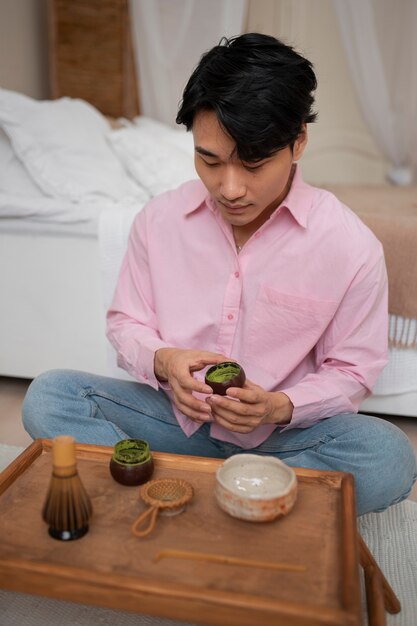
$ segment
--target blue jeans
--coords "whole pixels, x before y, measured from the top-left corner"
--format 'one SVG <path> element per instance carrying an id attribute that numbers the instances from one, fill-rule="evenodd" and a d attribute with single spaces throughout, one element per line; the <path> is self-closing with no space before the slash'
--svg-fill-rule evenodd
<path id="1" fill-rule="evenodd" d="M 190 437 L 185 436 L 175 418 L 169 398 L 162 389 L 157 391 L 147 385 L 68 370 L 54 370 L 41 375 L 31 383 L 23 403 L 23 424 L 33 438 L 52 438 L 60 434 L 71 434 L 80 442 L 113 446 L 119 439 L 140 438 L 148 440 L 151 450 L 208 457 L 224 458 L 246 451 L 238 446 L 210 437 L 210 425 L 205 423 Z M 280 432 L 279 428 L 264 442 L 249 452 L 275 456 L 292 466 L 325 470 L 334 470 L 353 473 L 355 479 L 357 510 L 359 515 L 372 511 L 380 511 L 408 496 L 417 477 L 414 451 L 407 437 L 399 428 L 379 418 L 357 414 L 344 414 L 325 419 L 308 428 Z"/>

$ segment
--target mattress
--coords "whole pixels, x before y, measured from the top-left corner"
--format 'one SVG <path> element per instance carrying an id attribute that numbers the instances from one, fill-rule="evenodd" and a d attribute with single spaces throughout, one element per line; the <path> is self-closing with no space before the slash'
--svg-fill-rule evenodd
<path id="1" fill-rule="evenodd" d="M 383 395 L 389 395 L 403 393 L 417 392 L 417 350 L 411 349 L 390 348 L 389 353 L 389 361 L 378 379 L 374 388 L 374 394 Z"/>
<path id="2" fill-rule="evenodd" d="M 72 225 L 69 233 L 58 224 L 49 229 L 30 228 L 34 225 L 26 223 L 25 228 L 8 223 L 9 232 L 0 226 L 0 293 L 7 294 L 0 308 L 0 375 L 27 378 L 32 378 L 45 371 L 57 368 L 65 368 L 89 371 L 99 374 L 106 374 L 107 366 L 104 305 L 102 290 L 99 244 L 97 236 L 76 233 Z"/>

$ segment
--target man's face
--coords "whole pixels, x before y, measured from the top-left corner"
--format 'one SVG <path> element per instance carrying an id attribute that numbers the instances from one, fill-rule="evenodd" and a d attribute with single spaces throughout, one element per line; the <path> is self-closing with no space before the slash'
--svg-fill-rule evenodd
<path id="1" fill-rule="evenodd" d="M 254 222 L 257 228 L 268 218 L 288 193 L 293 162 L 300 158 L 307 142 L 306 130 L 296 139 L 293 150 L 288 146 L 272 156 L 256 163 L 242 162 L 235 152 L 235 142 L 221 127 L 214 111 L 200 111 L 195 117 L 192 130 L 194 139 L 196 171 L 214 200 L 224 219 L 234 227 L 244 227 Z"/>

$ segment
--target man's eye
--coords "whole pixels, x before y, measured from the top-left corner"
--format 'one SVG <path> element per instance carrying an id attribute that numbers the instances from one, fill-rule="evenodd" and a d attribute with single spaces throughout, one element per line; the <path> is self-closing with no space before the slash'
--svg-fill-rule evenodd
<path id="1" fill-rule="evenodd" d="M 244 165 L 244 168 L 248 171 L 254 171 L 258 170 L 263 167 L 264 163 L 257 165 Z"/>
<path id="2" fill-rule="evenodd" d="M 205 165 L 208 165 L 206 166 L 213 168 L 211 167 L 216 167 L 220 164 L 216 162 L 212 163 L 208 162 L 203 159 L 202 159 Z"/>

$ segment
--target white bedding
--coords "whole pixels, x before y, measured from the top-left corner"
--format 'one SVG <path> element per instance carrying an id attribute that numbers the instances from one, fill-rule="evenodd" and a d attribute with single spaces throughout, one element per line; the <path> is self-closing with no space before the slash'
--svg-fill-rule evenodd
<path id="1" fill-rule="evenodd" d="M 195 176 L 192 139 L 190 135 L 146 118 L 138 118 L 132 123 L 121 119 L 122 129 L 111 130 L 97 111 L 69 99 L 47 103 L 48 115 L 43 114 L 41 104 L 0 89 L 0 123 L 8 134 L 0 131 L 0 290 L 3 295 L 3 304 L 0 310 L 0 375 L 31 377 L 53 367 L 68 367 L 127 378 L 127 374 L 116 367 L 113 350 L 104 337 L 104 316 L 111 299 L 126 245 L 131 221 L 149 198 Z M 389 362 L 376 384 L 373 395 L 363 403 L 363 411 L 417 416 L 417 350 L 391 348 Z M 100 156 L 88 143 L 100 134 Z M 76 124 L 83 128 L 71 138 L 72 149 L 68 151 L 68 138 Z M 34 114 L 19 119 L 18 112 L 29 108 Z M 60 127 L 48 136 L 48 132 L 53 125 L 66 124 L 64 133 Z M 113 182 L 111 163 L 118 162 Z M 67 182 L 72 176 L 77 184 Z"/>
<path id="2" fill-rule="evenodd" d="M 0 292 L 4 295 L 0 312 L 0 375 L 31 378 L 48 369 L 64 367 L 91 371 L 100 374 L 111 374 L 109 346 L 105 337 L 105 312 L 111 297 L 111 288 L 102 289 L 106 266 L 115 284 L 119 267 L 105 265 L 110 260 L 111 240 L 115 232 L 106 234 L 100 223 L 109 223 L 105 216 L 113 215 L 125 234 L 134 215 L 152 195 L 179 184 L 194 174 L 192 137 L 182 131 L 177 131 L 151 120 L 139 118 L 133 123 L 121 120 L 122 128 L 114 132 L 100 113 L 85 103 L 68 99 L 38 102 L 16 93 L 0 89 Z M 126 149 L 123 162 L 118 154 L 121 144 Z M 164 172 L 158 184 L 157 168 Z"/>
<path id="3" fill-rule="evenodd" d="M 48 220 L 37 220 L 29 218 L 0 218 L 0 233 L 5 234 L 9 233 L 18 234 L 44 235 L 51 237 L 65 237 L 69 236 L 82 238 L 84 237 L 97 239 L 98 235 L 99 214 L 93 218 L 87 221 L 59 222 Z"/>
<path id="4" fill-rule="evenodd" d="M 84 101 L 68 98 L 61 98 L 56 100 L 38 101 L 16 92 L 0 89 L 0 124 L 8 138 L 15 154 L 39 189 L 47 196 L 60 198 L 71 202 L 100 201 L 107 199 L 117 202 L 143 195 L 143 190 L 129 175 L 107 141 L 109 126 L 105 118 L 93 107 Z"/>
<path id="5" fill-rule="evenodd" d="M 148 199 L 196 176 L 193 161 L 193 144 L 191 136 L 184 131 L 173 129 L 147 118 L 139 117 L 133 123 L 120 119 L 120 129 L 111 129 L 104 117 L 90 105 L 82 101 L 68 98 L 39 102 L 15 92 L 0 89 L 0 218 L 28 218 L 34 221 L 65 223 L 97 221 L 101 211 L 108 209 L 122 210 L 127 207 L 141 207 Z"/>

